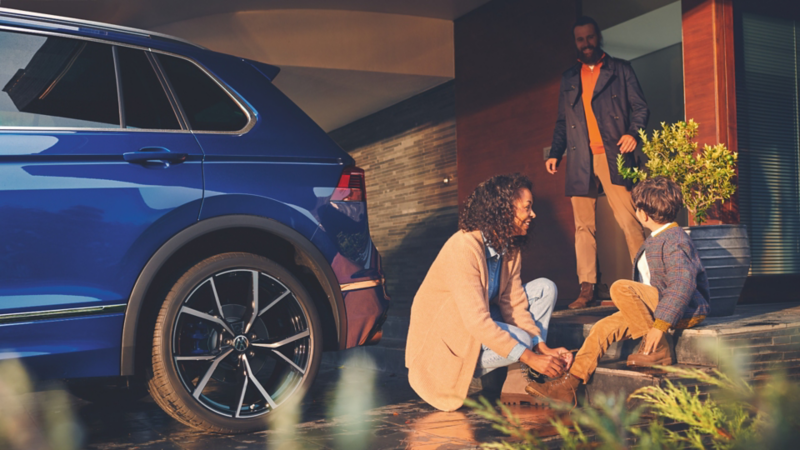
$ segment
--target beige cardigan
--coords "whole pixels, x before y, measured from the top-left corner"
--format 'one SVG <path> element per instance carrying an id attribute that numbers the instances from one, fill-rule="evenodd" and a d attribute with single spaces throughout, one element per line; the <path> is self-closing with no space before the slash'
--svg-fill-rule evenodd
<path id="1" fill-rule="evenodd" d="M 459 408 L 466 397 L 482 344 L 501 355 L 508 355 L 518 341 L 498 326 L 490 317 L 488 293 L 488 273 L 484 244 L 480 231 L 467 232 L 459 231 L 447 241 L 430 268 L 413 301 L 406 350 L 406 366 L 409 370 L 409 383 L 422 399 L 440 410 L 451 411 Z M 518 251 L 514 258 L 504 257 L 501 273 L 498 303 L 505 322 L 525 330 L 533 337 L 541 333 L 529 313 L 529 304 L 520 279 L 521 258 Z"/>

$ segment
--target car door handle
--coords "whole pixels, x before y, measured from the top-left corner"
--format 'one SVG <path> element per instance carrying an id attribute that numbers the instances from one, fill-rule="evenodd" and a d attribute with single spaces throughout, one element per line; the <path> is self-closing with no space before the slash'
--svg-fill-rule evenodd
<path id="1" fill-rule="evenodd" d="M 128 162 L 142 164 L 149 162 L 157 162 L 180 163 L 186 160 L 188 155 L 185 153 L 177 153 L 171 152 L 167 149 L 162 147 L 145 147 L 136 152 L 129 152 L 123 153 L 124 160 Z"/>

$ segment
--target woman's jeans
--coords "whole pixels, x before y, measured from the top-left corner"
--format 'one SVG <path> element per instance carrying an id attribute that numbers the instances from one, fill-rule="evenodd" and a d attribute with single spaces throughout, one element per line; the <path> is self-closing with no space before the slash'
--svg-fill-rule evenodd
<path id="1" fill-rule="evenodd" d="M 536 324 L 541 331 L 540 338 L 546 343 L 547 334 L 550 320 L 557 298 L 557 288 L 554 282 L 546 278 L 538 278 L 526 284 L 524 288 L 529 300 L 529 310 Z M 516 362 L 498 354 L 487 347 L 483 344 L 475 372 L 476 377 L 482 376 L 499 367 L 505 367 Z M 523 345 L 530 349 L 533 341 L 530 335 L 525 331 L 513 325 L 504 323 L 500 309 L 496 304 L 492 303 L 490 307 L 490 315 L 500 328 L 508 332 Z"/>

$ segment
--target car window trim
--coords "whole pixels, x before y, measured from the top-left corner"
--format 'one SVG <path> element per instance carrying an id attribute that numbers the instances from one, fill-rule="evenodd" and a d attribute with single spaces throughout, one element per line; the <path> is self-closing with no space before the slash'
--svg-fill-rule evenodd
<path id="1" fill-rule="evenodd" d="M 0 126 L 0 132 L 7 131 L 39 131 L 43 132 L 54 131 L 95 131 L 118 132 L 156 132 L 202 134 L 237 135 L 243 135 L 249 132 L 255 125 L 255 112 L 248 104 L 202 65 L 190 58 L 179 54 L 134 44 L 130 44 L 84 36 L 79 36 L 66 33 L 15 27 L 0 23 L 0 30 L 22 33 L 68 38 L 100 43 L 108 45 L 137 49 L 153 54 L 162 54 L 187 60 L 196 66 L 214 81 L 239 107 L 247 115 L 248 122 L 243 128 L 237 131 L 208 131 L 185 129 L 178 130 L 162 129 L 156 129 L 88 127 L 40 127 Z"/>
<path id="2" fill-rule="evenodd" d="M 197 130 L 191 129 L 188 119 L 177 95 L 172 91 L 176 101 L 180 107 L 182 113 L 186 119 L 187 124 L 193 133 L 200 134 L 228 134 L 241 135 L 247 133 L 255 124 L 254 114 L 245 106 L 243 101 L 236 95 L 223 83 L 202 65 L 190 58 L 169 52 L 151 49 L 152 52 L 171 90 L 172 86 L 158 59 L 158 55 L 161 54 L 168 56 L 176 57 L 187 61 L 195 66 L 199 69 L 230 97 L 245 114 L 248 120 L 247 124 L 240 131 L 225 131 L 203 130 Z"/>
<path id="3" fill-rule="evenodd" d="M 152 51 L 145 52 L 146 56 L 160 83 L 169 101 L 174 113 L 178 119 L 180 125 L 183 129 L 191 131 L 191 126 L 179 100 L 176 94 L 157 57 Z"/>
<path id="4" fill-rule="evenodd" d="M 125 108 L 122 87 L 122 80 L 120 70 L 119 58 L 117 48 L 117 46 L 112 45 L 111 48 L 115 73 L 117 96 L 119 114 L 120 128 L 126 128 Z"/>

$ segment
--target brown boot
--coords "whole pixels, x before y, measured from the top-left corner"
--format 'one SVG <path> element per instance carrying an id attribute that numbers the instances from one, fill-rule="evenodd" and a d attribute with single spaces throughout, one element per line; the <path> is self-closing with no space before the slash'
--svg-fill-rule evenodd
<path id="1" fill-rule="evenodd" d="M 567 403 L 573 406 L 577 406 L 577 399 L 576 392 L 581 380 L 568 373 L 560 378 L 550 380 L 541 384 L 534 382 L 529 383 L 525 389 L 528 394 L 532 396 L 537 403 L 542 404 L 546 404 L 550 401 L 554 401 Z"/>
<path id="2" fill-rule="evenodd" d="M 603 283 L 597 283 L 595 286 L 594 298 L 597 300 L 611 300 L 610 290 L 607 284 Z"/>
<path id="3" fill-rule="evenodd" d="M 585 308 L 592 305 L 594 301 L 594 292 L 595 284 L 583 282 L 580 287 L 580 292 L 579 296 L 575 301 L 568 305 L 568 309 L 580 309 Z"/>
<path id="4" fill-rule="evenodd" d="M 643 339 L 638 352 L 630 355 L 627 360 L 627 366 L 650 367 L 654 365 L 661 365 L 665 366 L 674 364 L 673 355 L 673 348 L 674 346 L 671 334 L 665 332 L 654 351 L 647 355 L 643 353 L 645 343 Z"/>

